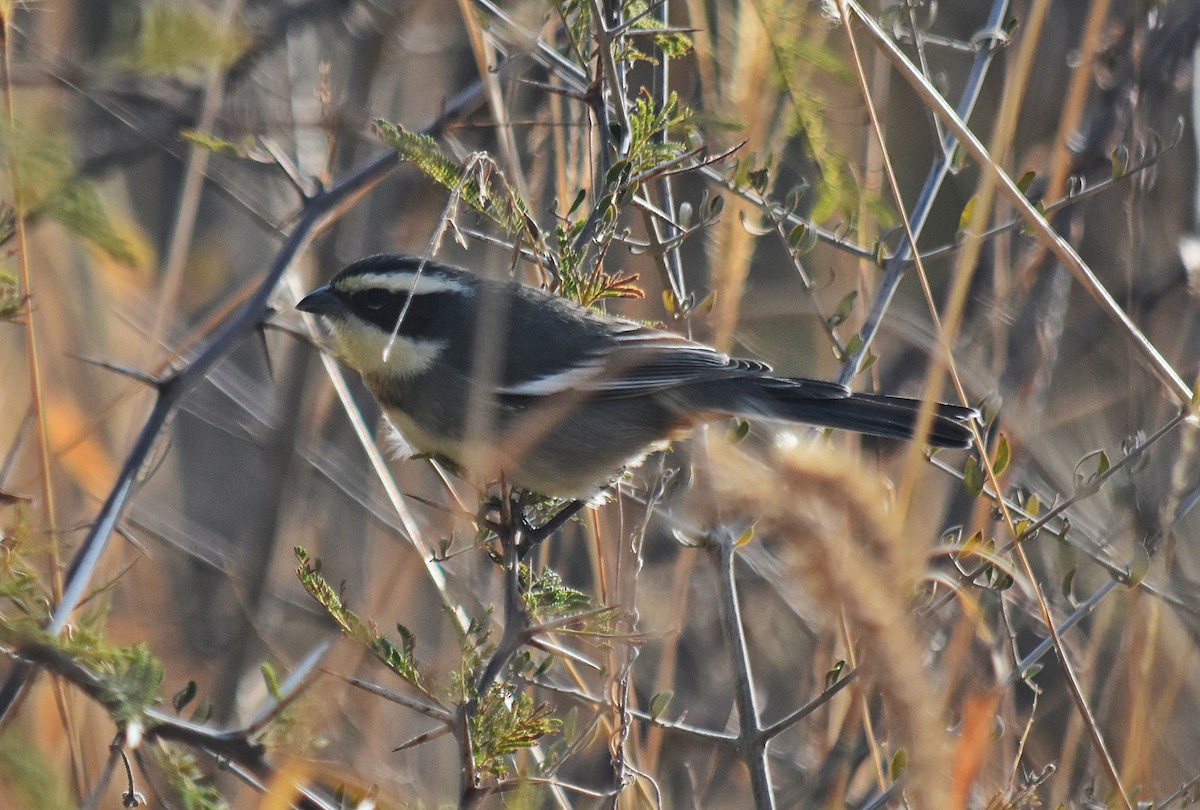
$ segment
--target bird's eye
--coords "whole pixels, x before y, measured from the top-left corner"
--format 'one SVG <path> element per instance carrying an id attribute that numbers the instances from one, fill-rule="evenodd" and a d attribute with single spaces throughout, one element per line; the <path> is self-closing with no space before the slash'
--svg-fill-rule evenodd
<path id="1" fill-rule="evenodd" d="M 381 290 L 369 290 L 360 294 L 360 301 L 365 308 L 372 310 L 380 310 L 387 306 L 392 297 L 388 292 Z"/>

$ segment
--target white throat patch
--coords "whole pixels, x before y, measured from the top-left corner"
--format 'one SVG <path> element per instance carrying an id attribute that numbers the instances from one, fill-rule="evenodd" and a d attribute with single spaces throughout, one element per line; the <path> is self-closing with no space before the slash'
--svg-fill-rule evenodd
<path id="1" fill-rule="evenodd" d="M 393 340 L 391 335 L 372 325 L 340 318 L 330 321 L 333 343 L 339 357 L 362 374 L 404 378 L 425 372 L 429 369 L 446 346 L 446 340 L 416 339 L 397 334 Z"/>

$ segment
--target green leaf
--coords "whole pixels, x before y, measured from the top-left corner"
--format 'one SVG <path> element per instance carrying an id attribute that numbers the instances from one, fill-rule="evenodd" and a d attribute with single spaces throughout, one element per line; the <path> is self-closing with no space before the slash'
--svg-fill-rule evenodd
<path id="1" fill-rule="evenodd" d="M 1072 567 L 1063 577 L 1060 585 L 1062 594 L 1069 599 L 1073 597 L 1073 588 L 1075 579 L 1078 571 L 1077 567 Z"/>
<path id="2" fill-rule="evenodd" d="M 1149 571 L 1151 560 L 1150 556 L 1146 548 L 1141 543 L 1137 543 L 1134 550 L 1134 555 L 1129 565 L 1128 570 L 1127 583 L 1130 588 L 1136 588 L 1143 582 Z"/>
<path id="3" fill-rule="evenodd" d="M 892 781 L 896 781 L 900 779 L 908 769 L 908 759 L 906 749 L 902 748 L 898 748 L 892 757 L 889 768 L 889 774 Z"/>
<path id="4" fill-rule="evenodd" d="M 567 616 L 588 611 L 595 607 L 595 603 L 587 593 L 566 585 L 561 576 L 556 571 L 547 567 L 538 572 L 532 572 L 528 566 L 522 565 L 519 574 L 522 593 L 527 609 L 531 615 L 543 620 Z M 612 614 L 604 613 L 594 619 L 596 623 L 590 628 L 598 632 L 603 632 Z"/>
<path id="5" fill-rule="evenodd" d="M 956 142 L 951 156 L 950 164 L 952 173 L 956 174 L 965 168 L 967 160 L 967 153 L 961 143 Z"/>
<path id="6" fill-rule="evenodd" d="M 179 713 L 193 700 L 197 693 L 197 683 L 193 680 L 189 680 L 186 685 L 174 693 L 171 701 L 176 713 Z"/>
<path id="7" fill-rule="evenodd" d="M 587 188 L 581 188 L 574 199 L 567 213 L 568 217 L 572 216 L 586 200 L 587 194 Z"/>
<path id="8" fill-rule="evenodd" d="M 852 312 L 854 302 L 858 294 L 857 290 L 851 290 L 838 302 L 828 320 L 828 325 L 832 328 L 840 325 L 845 322 Z"/>
<path id="9" fill-rule="evenodd" d="M 860 334 L 854 334 L 845 345 L 845 347 L 840 352 L 834 344 L 833 349 L 835 355 L 841 361 L 845 361 L 854 356 L 863 346 L 863 339 Z"/>
<path id="10" fill-rule="evenodd" d="M 1012 588 L 1015 583 L 1015 580 L 1011 573 L 994 564 L 990 564 L 985 567 L 983 574 L 984 585 L 991 590 L 1001 592 Z"/>
<path id="11" fill-rule="evenodd" d="M 1016 182 L 1016 186 L 1023 194 L 1027 192 L 1033 181 L 1036 177 L 1036 172 L 1032 171 L 1026 171 Z"/>
<path id="12" fill-rule="evenodd" d="M 180 134 L 184 141 L 192 145 L 218 155 L 235 158 L 246 158 L 255 145 L 255 139 L 251 136 L 245 136 L 235 141 L 226 140 L 212 134 L 190 129 L 184 129 Z"/>
<path id="13" fill-rule="evenodd" d="M 211 719 L 213 711 L 211 703 L 206 700 L 201 700 L 193 711 L 189 719 L 195 723 L 202 724 L 207 722 Z"/>
<path id="14" fill-rule="evenodd" d="M 1087 454 L 1076 464 L 1074 472 L 1074 485 L 1076 494 L 1089 494 L 1099 489 L 1103 483 L 1102 478 L 1112 466 L 1105 450 L 1096 450 Z M 1090 473 L 1086 470 L 1095 458 L 1095 467 Z"/>
<path id="15" fill-rule="evenodd" d="M 994 475 L 999 476 L 1008 466 L 1010 462 L 1010 448 L 1006 437 L 1002 432 L 998 439 L 996 451 L 992 463 Z"/>
<path id="16" fill-rule="evenodd" d="M 967 202 L 960 213 L 958 228 L 958 233 L 960 237 L 966 234 L 969 225 L 972 219 L 977 200 L 976 196 L 972 196 Z"/>
<path id="17" fill-rule="evenodd" d="M 787 239 L 792 256 L 797 258 L 806 254 L 816 247 L 819 238 L 818 231 L 807 222 L 802 221 L 794 226 L 789 232 Z"/>
<path id="18" fill-rule="evenodd" d="M 18 213 L 27 218 L 49 217 L 124 264 L 137 264 L 136 250 L 116 231 L 95 185 L 80 177 L 71 159 L 72 147 L 66 138 L 42 126 L 18 122 L 15 127 L 3 126 L 3 145 L 7 148 L 14 185 L 13 198 L 20 203 L 18 212 L 6 207 L 0 208 L 0 244 L 7 242 L 14 232 L 15 217 Z"/>
<path id="19" fill-rule="evenodd" d="M 747 176 L 751 187 L 757 192 L 761 194 L 765 192 L 769 184 L 770 170 L 768 166 L 749 172 Z"/>
<path id="20" fill-rule="evenodd" d="M 642 173 L 673 160 L 689 148 L 683 142 L 670 139 L 660 140 L 661 136 L 669 135 L 670 131 L 685 123 L 691 116 L 691 112 L 680 105 L 678 95 L 672 92 L 661 107 L 647 90 L 643 89 L 634 100 L 629 116 L 630 127 L 629 156 L 631 167 L 630 176 Z"/>
<path id="21" fill-rule="evenodd" d="M 579 711 L 578 707 L 572 707 L 567 713 L 562 722 L 561 730 L 563 739 L 570 745 L 573 745 L 576 739 L 578 725 Z"/>
<path id="22" fill-rule="evenodd" d="M 611 188 L 616 188 L 625 185 L 629 178 L 631 171 L 631 163 L 627 160 L 620 160 L 615 162 L 609 169 L 605 176 L 605 185 Z"/>
<path id="23" fill-rule="evenodd" d="M 973 497 L 977 497 L 982 494 L 985 481 L 984 469 L 976 458 L 972 457 L 967 459 L 963 472 L 963 485 L 965 490 Z"/>
<path id="24" fill-rule="evenodd" d="M 791 188 L 784 197 L 784 209 L 788 212 L 793 214 L 800 210 L 801 204 L 808 197 L 812 191 L 811 185 L 804 181 L 802 181 Z"/>
<path id="25" fill-rule="evenodd" d="M 836 685 L 841 679 L 845 671 L 847 664 L 844 659 L 839 659 L 826 674 L 825 679 L 825 688 L 828 689 Z"/>
<path id="26" fill-rule="evenodd" d="M 691 314 L 701 318 L 705 318 L 709 316 L 714 309 L 716 297 L 716 292 L 714 291 L 707 295 L 692 309 Z"/>
<path id="27" fill-rule="evenodd" d="M 744 419 L 738 418 L 734 418 L 728 437 L 729 441 L 733 444 L 740 444 L 748 435 L 751 428 L 750 422 Z"/>
<path id="28" fill-rule="evenodd" d="M 752 525 L 744 530 L 739 536 L 735 542 L 735 547 L 739 548 L 745 546 L 753 540 L 755 532 L 754 526 Z"/>
<path id="29" fill-rule="evenodd" d="M 956 560 L 965 560 L 977 554 L 981 549 L 983 545 L 981 530 L 975 530 L 962 544 L 960 548 L 955 555 Z M 986 554 L 979 554 L 982 556 L 986 559 Z M 958 531 L 961 533 L 961 526 Z"/>
<path id="30" fill-rule="evenodd" d="M 1110 156 L 1111 164 L 1111 176 L 1113 180 L 1117 180 L 1124 176 L 1128 170 L 1129 160 L 1129 152 L 1128 147 L 1124 144 L 1119 144 L 1112 152 Z"/>
<path id="31" fill-rule="evenodd" d="M 673 691 L 665 691 L 655 694 L 651 700 L 649 713 L 652 720 L 657 720 L 670 703 L 673 697 Z"/>
<path id="32" fill-rule="evenodd" d="M 275 701 L 279 701 L 283 699 L 281 688 L 281 682 L 275 669 L 270 663 L 263 661 L 260 665 L 260 672 L 263 678 L 267 692 Z"/>

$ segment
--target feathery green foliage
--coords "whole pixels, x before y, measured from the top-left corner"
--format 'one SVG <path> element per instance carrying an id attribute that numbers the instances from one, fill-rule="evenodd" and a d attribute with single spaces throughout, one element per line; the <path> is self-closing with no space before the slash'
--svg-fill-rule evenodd
<path id="1" fill-rule="evenodd" d="M 416 689 L 430 696 L 423 683 L 414 655 L 415 637 L 402 625 L 396 624 L 400 640 L 399 646 L 380 634 L 347 606 L 343 598 L 330 586 L 321 573 L 319 560 L 310 558 L 306 550 L 297 546 L 293 551 L 299 563 L 296 573 L 301 583 L 309 593 L 327 612 L 350 638 L 366 647 L 381 663 Z"/>
<path id="2" fill-rule="evenodd" d="M 210 783 L 206 775 L 200 769 L 194 756 L 176 745 L 168 743 L 155 748 L 157 763 L 166 775 L 168 782 L 182 806 L 186 810 L 229 810 L 230 805 L 226 801 L 220 791 Z"/>
<path id="3" fill-rule="evenodd" d="M 201 4 L 183 4 L 152 0 L 142 5 L 136 35 L 131 45 L 117 61 L 118 66 L 130 71 L 151 76 L 166 76 L 195 81 L 200 79 L 204 71 L 214 67 L 225 67 L 233 63 L 252 41 L 252 36 L 237 23 L 225 28 L 215 13 Z"/>
<path id="4" fill-rule="evenodd" d="M 83 681 L 80 685 L 102 704 L 119 727 L 140 720 L 146 709 L 160 702 L 159 690 L 163 679 L 163 667 L 143 642 L 127 646 L 113 645 L 105 640 L 102 628 L 105 611 L 99 610 L 84 614 L 73 624 L 71 633 L 60 637 L 49 634 L 43 629 L 50 619 L 53 601 L 34 568 L 24 557 L 28 529 L 26 505 L 20 504 L 14 527 L 7 532 L 0 559 L 0 601 L 6 605 L 0 612 L 0 642 L 14 650 L 26 650 L 27 655 L 57 657 L 73 667 Z"/>
<path id="5" fill-rule="evenodd" d="M 510 684 L 502 682 L 493 686 L 479 702 L 477 711 L 470 715 L 471 740 L 477 773 L 501 777 L 509 773 L 509 765 L 505 757 L 519 750 L 531 747 L 543 736 L 556 732 L 562 723 L 551 715 L 551 707 L 545 703 L 535 703 L 529 695 Z"/>
<path id="6" fill-rule="evenodd" d="M 528 566 L 522 565 L 519 572 L 521 592 L 530 615 L 536 618 L 546 619 L 555 618 L 591 609 L 594 605 L 592 598 L 586 593 L 564 584 L 560 575 L 550 568 L 543 568 L 535 574 Z"/>
<path id="7" fill-rule="evenodd" d="M 385 144 L 396 151 L 400 159 L 413 163 L 425 175 L 454 194 L 471 208 L 486 217 L 510 235 L 532 229 L 536 234 L 536 226 L 525 204 L 488 158 L 473 166 L 462 166 L 443 151 L 431 137 L 413 132 L 382 119 L 376 119 L 374 123 L 376 131 Z"/>
<path id="8" fill-rule="evenodd" d="M 678 96 L 675 92 L 670 93 L 665 103 L 660 107 L 644 88 L 634 100 L 629 113 L 630 128 L 629 161 L 635 173 L 651 170 L 677 157 L 687 149 L 686 144 L 676 140 L 660 140 L 659 136 L 665 134 L 670 135 L 672 131 L 688 122 L 691 117 L 691 111 L 681 106 Z"/>
<path id="9" fill-rule="evenodd" d="M 47 128 L 44 124 L 19 123 L 15 126 L 0 126 L 0 138 L 11 162 L 11 172 L 15 188 L 15 202 L 20 208 L 20 213 L 30 221 L 42 216 L 52 219 L 117 260 L 126 264 L 134 264 L 137 258 L 131 246 L 116 230 L 94 185 L 80 176 L 71 158 L 71 147 L 67 136 Z M 0 245 L 8 240 L 12 234 L 11 215 L 3 219 L 9 224 L 0 227 Z"/>

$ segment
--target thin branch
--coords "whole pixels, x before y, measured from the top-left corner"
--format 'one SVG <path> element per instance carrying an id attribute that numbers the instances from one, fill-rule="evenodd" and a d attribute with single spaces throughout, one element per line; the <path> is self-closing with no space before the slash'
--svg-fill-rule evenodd
<path id="1" fill-rule="evenodd" d="M 504 582 L 504 607 L 502 636 L 494 652 L 473 687 L 479 701 L 485 696 L 511 658 L 524 642 L 531 623 L 521 595 L 519 580 L 521 531 L 514 522 L 508 524 L 513 527 L 511 531 L 499 535 L 504 552 L 503 564 Z"/>
<path id="2" fill-rule="evenodd" d="M 81 810 L 97 810 L 101 807 L 113 777 L 116 772 L 117 764 L 123 754 L 121 742 L 123 735 L 119 733 L 109 747 L 109 755 L 100 773 L 87 798 L 81 805 Z M 132 778 L 130 780 L 132 793 Z"/>
<path id="3" fill-rule="evenodd" d="M 304 693 L 319 674 L 318 665 L 337 640 L 335 635 L 331 635 L 316 644 L 302 660 L 293 668 L 278 688 L 279 699 L 268 704 L 258 711 L 245 727 L 246 733 L 250 736 L 256 736 L 265 731 L 266 727 L 300 696 Z"/>
<path id="4" fill-rule="evenodd" d="M 627 710 L 631 716 L 648 725 L 689 736 L 708 742 L 730 747 L 736 747 L 738 740 L 737 736 L 728 732 L 704 728 L 681 721 L 666 720 L 639 709 L 631 708 Z M 605 704 L 604 699 L 575 688 L 552 683 L 542 680 L 532 680 L 531 683 L 541 689 L 545 689 L 556 694 L 564 695 L 594 707 L 599 707 Z"/>
<path id="5" fill-rule="evenodd" d="M 39 463 L 38 475 L 42 493 L 48 541 L 46 546 L 53 598 L 61 598 L 63 586 L 62 562 L 59 544 L 58 512 L 51 468 L 50 434 L 43 378 L 43 364 L 39 334 L 41 317 L 34 305 L 35 289 L 31 272 L 26 218 L 29 202 L 23 198 L 30 189 L 23 188 L 16 161 L 10 155 L 8 161 L 8 176 L 14 218 L 15 252 L 23 294 L 22 309 L 31 409 L 35 420 Z M 10 133 L 15 131 L 17 123 L 12 80 L 11 62 L 13 51 L 13 7 L 9 5 L 0 18 L 0 89 L 5 123 Z"/>
<path id="6" fill-rule="evenodd" d="M 870 310 L 859 333 L 862 343 L 857 351 L 845 360 L 836 380 L 843 385 L 849 385 L 869 351 L 894 296 L 912 253 L 913 243 L 904 239 L 895 253 L 888 259 L 883 277 L 875 294 Z M 957 115 L 963 121 L 969 121 L 981 91 L 993 58 L 1007 38 L 1000 32 L 1008 13 L 1009 0 L 994 0 L 982 32 L 977 37 L 989 44 L 977 51 L 957 106 Z M 949 173 L 957 141 L 952 131 L 942 141 L 941 150 L 927 174 L 925 182 L 908 221 L 912 234 L 919 237 L 931 213 L 942 185 Z"/>
<path id="7" fill-rule="evenodd" d="M 745 638 L 736 585 L 734 567 L 738 537 L 728 532 L 721 532 L 713 541 L 711 548 L 718 561 L 719 604 L 722 628 L 728 644 L 735 684 L 735 700 L 738 707 L 739 729 L 737 744 L 740 755 L 749 770 L 754 806 L 759 810 L 770 810 L 776 806 L 771 786 L 769 764 L 766 751 L 768 742 L 760 723 L 755 684 Z"/>
<path id="8" fill-rule="evenodd" d="M 648 222 L 652 242 L 672 245 L 659 255 L 661 267 L 676 301 L 682 304 L 687 301 L 688 295 L 677 238 L 682 230 L 673 224 L 662 224 L 652 220 Z M 659 48 L 657 55 L 658 63 L 655 67 L 653 77 L 653 93 L 658 111 L 665 109 L 669 103 L 671 94 L 669 76 L 670 58 L 664 49 Z M 669 176 L 662 176 L 657 185 L 659 204 L 673 218 L 677 215 L 673 187 Z M 656 11 L 658 24 L 664 28 L 669 27 L 669 5 L 665 1 L 657 3 Z M 656 141 L 662 146 L 668 142 L 668 133 L 665 128 L 656 135 Z"/>
<path id="9" fill-rule="evenodd" d="M 1107 481 L 1138 461 L 1147 450 L 1186 420 L 1186 414 L 1178 414 L 1115 462 L 1104 472 L 1067 498 L 1057 503 L 1039 516 L 1028 514 L 1020 504 L 997 495 L 990 484 L 985 484 L 981 494 L 999 506 L 1002 501 L 1005 509 L 1031 522 L 1016 538 L 997 550 L 998 554 L 1004 554 L 1048 529 L 1051 523 L 1071 507 L 1097 494 Z M 1118 581 L 1128 580 L 1127 568 L 1097 555 L 1094 550 L 1076 542 L 1066 533 L 1059 531 L 1057 536 L 1085 554 Z M 1144 579 L 1136 585 L 1141 590 L 1193 615 L 1200 615 L 1200 606 L 1185 601 L 1179 596 L 1160 590 Z M 977 578 L 985 568 L 981 565 L 969 571 L 960 573 L 959 582 L 965 586 Z M 951 468 L 935 456 L 931 461 L 938 468 L 961 479 L 961 472 Z M 948 594 L 945 599 L 931 606 L 930 611 L 939 609 L 954 596 Z"/>
<path id="10" fill-rule="evenodd" d="M 399 753 L 444 736 L 452 732 L 452 726 L 447 726 L 443 725 L 424 733 L 415 736 L 398 746 L 392 749 L 392 753 Z"/>
<path id="11" fill-rule="evenodd" d="M 863 25 L 876 45 L 893 64 L 921 100 L 941 117 L 972 159 L 984 170 L 992 174 L 999 190 L 1020 215 L 1034 233 L 1070 272 L 1111 321 L 1125 333 L 1129 341 L 1167 393 L 1185 408 L 1190 404 L 1192 390 L 1119 305 L 1068 241 L 1056 231 L 1007 174 L 991 157 L 984 145 L 940 95 L 927 83 L 905 55 L 857 2 L 842 0 L 845 7 Z"/>
<path id="12" fill-rule="evenodd" d="M 151 455 L 159 435 L 184 396 L 261 321 L 278 280 L 315 235 L 330 223 L 346 205 L 378 182 L 398 165 L 395 152 L 389 151 L 376 156 L 306 203 L 296 224 L 271 263 L 259 286 L 243 305 L 218 326 L 212 338 L 187 365 L 169 376 L 160 384 L 154 404 L 88 534 L 78 548 L 67 571 L 62 597 L 56 605 L 47 629 L 52 634 L 60 633 L 83 596 L 121 516 L 146 461 Z M 441 116 L 424 131 L 428 134 L 437 133 L 477 102 L 481 86 L 476 82 L 452 99 Z M 31 674 L 28 666 L 17 664 L 0 689 L 0 725 L 6 722 L 11 709 Z"/>
<path id="13" fill-rule="evenodd" d="M 156 304 L 149 339 L 145 345 L 146 361 L 153 357 L 166 332 L 169 320 L 176 317 L 176 306 L 183 289 L 185 269 L 200 211 L 200 202 L 212 151 L 197 144 L 192 144 L 188 149 L 182 182 L 179 189 L 163 267 L 161 291 Z M 206 70 L 200 99 L 197 126 L 203 132 L 212 132 L 225 97 L 224 86 L 225 64 L 220 60 L 214 60 Z M 241 12 L 242 0 L 223 0 L 215 23 L 218 30 L 227 35 L 232 30 L 235 17 Z"/>
<path id="14" fill-rule="evenodd" d="M 764 742 L 769 740 L 787 730 L 823 706 L 856 679 L 859 672 L 858 668 L 853 668 L 842 674 L 841 678 L 834 684 L 796 710 L 761 730 L 761 736 Z"/>
<path id="15" fill-rule="evenodd" d="M 353 676 L 345 676 L 345 681 L 351 685 L 422 714 L 452 727 L 455 721 L 454 715 L 448 710 L 440 706 L 417 699 Z"/>

